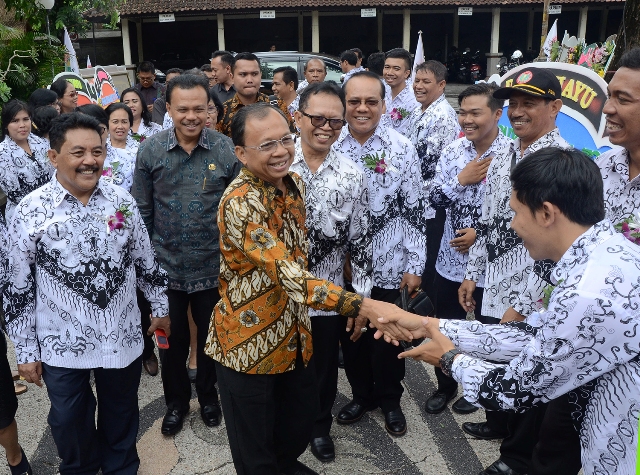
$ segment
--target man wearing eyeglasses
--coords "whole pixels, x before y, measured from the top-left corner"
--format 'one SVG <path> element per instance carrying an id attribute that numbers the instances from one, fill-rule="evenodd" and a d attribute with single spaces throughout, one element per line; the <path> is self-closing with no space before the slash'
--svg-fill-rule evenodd
<path id="1" fill-rule="evenodd" d="M 370 296 L 372 283 L 372 248 L 369 227 L 370 218 L 367 179 L 360 168 L 332 147 L 345 123 L 344 118 L 345 106 L 343 89 L 333 81 L 310 84 L 300 96 L 300 106 L 295 115 L 296 124 L 300 132 L 300 141 L 296 144 L 294 160 L 291 169 L 302 177 L 306 188 L 307 232 L 310 247 L 308 255 L 309 271 L 316 276 L 332 282 L 344 287 L 343 271 L 346 260 L 350 258 L 351 275 L 347 277 L 356 293 L 365 297 Z M 316 372 L 319 387 L 320 409 L 311 437 L 311 451 L 318 460 L 326 462 L 335 459 L 335 449 L 330 433 L 333 418 L 331 412 L 337 392 L 338 374 L 338 349 L 341 334 L 348 328 L 355 327 L 352 338 L 358 339 L 366 328 L 366 318 L 348 319 L 336 313 L 310 309 Z"/>
<path id="2" fill-rule="evenodd" d="M 137 72 L 139 83 L 133 86 L 138 90 L 145 100 L 149 112 L 153 112 L 153 105 L 156 99 L 164 97 L 166 89 L 164 85 L 156 81 L 155 67 L 151 61 L 143 61 L 138 65 Z"/>
<path id="3" fill-rule="evenodd" d="M 423 188 L 417 152 L 410 141 L 395 130 L 381 123 L 386 88 L 375 73 L 364 71 L 353 75 L 344 86 L 346 98 L 346 119 L 348 126 L 343 129 L 336 145 L 340 152 L 364 169 L 367 177 L 370 196 L 371 222 L 370 230 L 373 242 L 373 281 L 371 298 L 393 303 L 400 297 L 400 289 L 406 286 L 410 294 L 420 286 L 425 260 L 424 250 L 426 245 Z M 380 407 L 385 416 L 386 430 L 394 436 L 402 436 L 406 431 L 406 421 L 400 406 L 405 366 L 398 358 L 399 348 L 374 339 L 371 332 L 366 332 L 356 341 L 349 340 L 346 333 L 342 336 L 342 346 L 346 373 L 352 389 L 353 399 L 341 409 L 337 419 L 339 424 L 350 424 L 359 421 L 367 411 Z"/>
<path id="4" fill-rule="evenodd" d="M 203 422 L 208 426 L 218 426 L 222 419 L 215 384 L 217 380 L 214 362 L 203 353 L 212 310 L 219 298 L 218 281 L 220 255 L 218 230 L 216 217 L 220 200 L 225 189 L 238 173 L 241 166 L 234 155 L 231 140 L 215 131 L 205 128 L 208 113 L 209 91 L 208 82 L 205 77 L 188 74 L 175 77 L 169 84 L 166 97 L 167 109 L 173 121 L 173 127 L 158 133 L 140 144 L 132 189 L 160 263 L 169 275 L 169 289 L 167 293 L 172 324 L 169 346 L 161 355 L 163 385 L 167 410 L 160 429 L 164 435 L 173 435 L 180 431 L 189 409 L 191 388 L 186 365 L 190 340 L 187 310 L 190 303 L 192 316 L 197 328 L 197 372 L 195 386 Z"/>

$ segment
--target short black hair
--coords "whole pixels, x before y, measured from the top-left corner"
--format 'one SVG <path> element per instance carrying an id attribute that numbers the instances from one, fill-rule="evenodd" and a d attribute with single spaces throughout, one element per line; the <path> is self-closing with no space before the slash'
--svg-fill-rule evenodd
<path id="1" fill-rule="evenodd" d="M 105 111 L 109 119 L 112 114 L 118 110 L 123 110 L 127 113 L 129 120 L 130 127 L 134 126 L 133 125 L 133 114 L 130 108 L 125 104 L 121 102 L 114 102 L 108 106 Z"/>
<path id="2" fill-rule="evenodd" d="M 458 105 L 460 106 L 465 98 L 478 95 L 486 96 L 487 100 L 487 104 L 493 113 L 498 109 L 502 109 L 504 104 L 504 100 L 493 97 L 493 92 L 499 88 L 495 83 L 479 83 L 468 86 L 458 96 Z"/>
<path id="3" fill-rule="evenodd" d="M 24 111 L 31 117 L 29 109 L 26 103 L 20 100 L 16 99 L 11 99 L 2 107 L 1 116 L 3 139 L 8 136 L 8 132 L 7 127 L 19 112 Z"/>
<path id="4" fill-rule="evenodd" d="M 38 108 L 45 106 L 49 106 L 57 102 L 58 98 L 57 93 L 49 89 L 43 88 L 38 88 L 32 92 L 28 100 L 28 105 L 32 113 Z"/>
<path id="5" fill-rule="evenodd" d="M 49 134 L 50 147 L 59 153 L 66 139 L 66 135 L 69 130 L 83 129 L 92 130 L 97 133 L 101 140 L 102 128 L 101 124 L 94 118 L 86 114 L 77 112 L 63 114 L 53 120 Z"/>
<path id="6" fill-rule="evenodd" d="M 512 186 L 518 200 L 529 208 L 533 214 L 542 207 L 543 202 L 549 202 L 558 207 L 563 214 L 572 222 L 584 226 L 591 226 L 605 218 L 602 175 L 596 163 L 579 150 L 547 147 L 531 154 L 518 163 L 511 173 Z"/>
<path id="7" fill-rule="evenodd" d="M 56 93 L 59 99 L 63 97 L 68 86 L 71 83 L 63 78 L 59 78 L 51 84 L 50 89 L 51 90 Z"/>
<path id="8" fill-rule="evenodd" d="M 200 71 L 205 72 L 211 72 L 212 70 L 210 63 L 205 63 L 200 67 Z"/>
<path id="9" fill-rule="evenodd" d="M 353 66 L 356 66 L 357 62 L 358 59 L 356 54 L 351 50 L 346 50 L 341 53 L 339 58 L 340 62 L 347 61 L 347 63 Z"/>
<path id="10" fill-rule="evenodd" d="M 175 74 L 182 75 L 184 72 L 184 70 L 180 68 L 171 68 L 165 71 L 165 77 L 169 75 L 170 74 Z"/>
<path id="11" fill-rule="evenodd" d="M 206 76 L 202 70 L 199 68 L 195 67 L 187 70 L 183 71 L 182 75 L 193 75 L 200 76 L 206 78 Z"/>
<path id="12" fill-rule="evenodd" d="M 289 66 L 282 66 L 284 67 L 279 67 L 274 70 L 273 75 L 279 73 L 283 73 L 283 79 L 286 85 L 291 82 L 295 83 L 294 84 L 294 89 L 298 89 L 298 78 L 297 71 L 293 67 Z"/>
<path id="13" fill-rule="evenodd" d="M 170 104 L 173 91 L 175 88 L 184 89 L 192 89 L 197 87 L 201 87 L 205 90 L 207 97 L 207 104 L 210 97 L 208 80 L 204 77 L 191 74 L 184 74 L 172 79 L 167 85 L 166 96 L 166 103 Z"/>
<path id="14" fill-rule="evenodd" d="M 123 90 L 120 96 L 122 102 L 125 96 L 125 95 L 129 93 L 133 93 L 137 95 L 139 99 L 141 110 L 141 119 L 145 126 L 149 127 L 152 120 L 151 114 L 147 107 L 146 101 L 140 92 L 140 91 L 135 88 L 128 88 Z"/>
<path id="15" fill-rule="evenodd" d="M 31 114 L 33 132 L 40 137 L 46 137 L 50 130 L 52 125 L 52 121 L 58 117 L 60 113 L 53 107 L 49 105 L 36 108 L 32 115 Z"/>
<path id="16" fill-rule="evenodd" d="M 385 53 L 381 52 L 376 52 L 369 55 L 367 59 L 367 66 L 368 70 L 380 76 L 382 76 L 384 72 Z"/>
<path id="17" fill-rule="evenodd" d="M 359 59 L 363 59 L 363 53 L 361 49 L 359 48 L 351 48 L 350 51 L 353 51 Z"/>
<path id="18" fill-rule="evenodd" d="M 96 104 L 86 104 L 76 108 L 75 112 L 78 112 L 89 116 L 97 120 L 101 124 L 108 126 L 108 116 L 104 109 Z"/>
<path id="19" fill-rule="evenodd" d="M 143 72 L 150 72 L 155 75 L 156 70 L 154 65 L 152 62 L 148 61 L 143 61 L 138 65 L 137 70 L 138 73 Z"/>
<path id="20" fill-rule="evenodd" d="M 306 72 L 308 64 L 312 61 L 317 61 L 321 62 L 325 71 L 326 71 L 326 64 L 325 62 L 322 58 L 318 57 L 310 57 L 304 65 L 304 72 Z"/>
<path id="21" fill-rule="evenodd" d="M 448 72 L 446 66 L 440 62 L 435 60 L 429 60 L 420 64 L 415 68 L 415 72 L 425 72 L 430 71 L 438 82 L 446 81 L 448 77 Z"/>
<path id="22" fill-rule="evenodd" d="M 623 67 L 636 70 L 640 69 L 640 47 L 634 47 L 624 53 L 618 63 L 617 68 L 619 69 Z"/>
<path id="23" fill-rule="evenodd" d="M 246 123 L 248 120 L 253 118 L 262 119 L 266 118 L 270 110 L 276 111 L 279 114 L 287 121 L 287 120 L 282 111 L 279 109 L 266 102 L 259 102 L 240 108 L 235 114 L 231 122 L 231 137 L 232 141 L 235 146 L 245 146 L 245 131 Z"/>
<path id="24" fill-rule="evenodd" d="M 343 88 L 334 81 L 327 81 L 316 83 L 312 83 L 303 90 L 300 95 L 298 110 L 304 112 L 308 105 L 309 99 L 312 95 L 323 94 L 333 95 L 339 98 L 343 107 L 343 115 L 346 108 L 345 95 Z"/>
<path id="25" fill-rule="evenodd" d="M 218 50 L 213 53 L 211 59 L 217 58 L 219 57 L 221 62 L 226 65 L 230 66 L 232 70 L 235 62 L 235 59 L 233 55 L 228 51 L 224 50 Z"/>
<path id="26" fill-rule="evenodd" d="M 381 92 L 381 99 L 384 100 L 385 96 L 385 86 L 378 75 L 370 71 L 364 70 L 365 71 L 360 71 L 352 75 L 350 79 L 343 85 L 344 89 L 348 85 L 352 78 L 365 77 L 377 80 L 380 84 Z M 345 95 L 346 97 L 346 90 Z"/>
<path id="27" fill-rule="evenodd" d="M 403 59 L 405 63 L 405 70 L 412 70 L 412 61 L 411 54 L 406 50 L 402 48 L 394 48 L 387 52 L 384 59 L 390 58 Z"/>
<path id="28" fill-rule="evenodd" d="M 232 73 L 235 69 L 235 65 L 239 60 L 256 61 L 259 67 L 261 66 L 260 59 L 254 54 L 250 52 L 242 52 L 244 53 L 239 53 L 234 57 L 234 61 L 231 67 Z"/>

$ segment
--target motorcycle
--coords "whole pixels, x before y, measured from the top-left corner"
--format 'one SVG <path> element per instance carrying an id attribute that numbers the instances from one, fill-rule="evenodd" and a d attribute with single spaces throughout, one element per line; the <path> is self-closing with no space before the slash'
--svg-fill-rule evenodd
<path id="1" fill-rule="evenodd" d="M 508 72 L 508 71 L 517 67 L 523 63 L 523 53 L 519 50 L 515 50 L 508 61 L 506 57 L 501 57 L 497 66 L 496 66 L 500 75 L 502 76 Z"/>
<path id="2" fill-rule="evenodd" d="M 480 52 L 476 50 L 476 53 L 472 56 L 471 61 L 470 68 L 469 66 L 470 72 L 470 80 L 473 85 L 478 81 L 484 79 L 484 75 L 480 63 Z"/>

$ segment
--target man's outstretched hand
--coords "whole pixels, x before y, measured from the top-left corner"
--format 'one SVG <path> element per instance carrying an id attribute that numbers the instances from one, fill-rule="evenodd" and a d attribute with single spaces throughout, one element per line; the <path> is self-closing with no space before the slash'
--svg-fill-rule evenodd
<path id="1" fill-rule="evenodd" d="M 154 317 L 150 316 L 151 320 L 151 324 L 148 331 L 147 330 L 147 335 L 151 336 L 157 329 L 161 329 L 165 331 L 168 338 L 171 334 L 170 327 L 171 323 L 168 315 L 164 317 Z"/>

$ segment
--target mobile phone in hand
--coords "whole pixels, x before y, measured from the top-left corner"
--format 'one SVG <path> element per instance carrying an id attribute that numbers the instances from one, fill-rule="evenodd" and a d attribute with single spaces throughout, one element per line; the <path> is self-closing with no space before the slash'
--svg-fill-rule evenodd
<path id="1" fill-rule="evenodd" d="M 159 349 L 169 349 L 169 345 L 168 338 L 164 330 L 160 329 L 156 329 L 154 333 L 155 335 L 157 345 Z"/>

